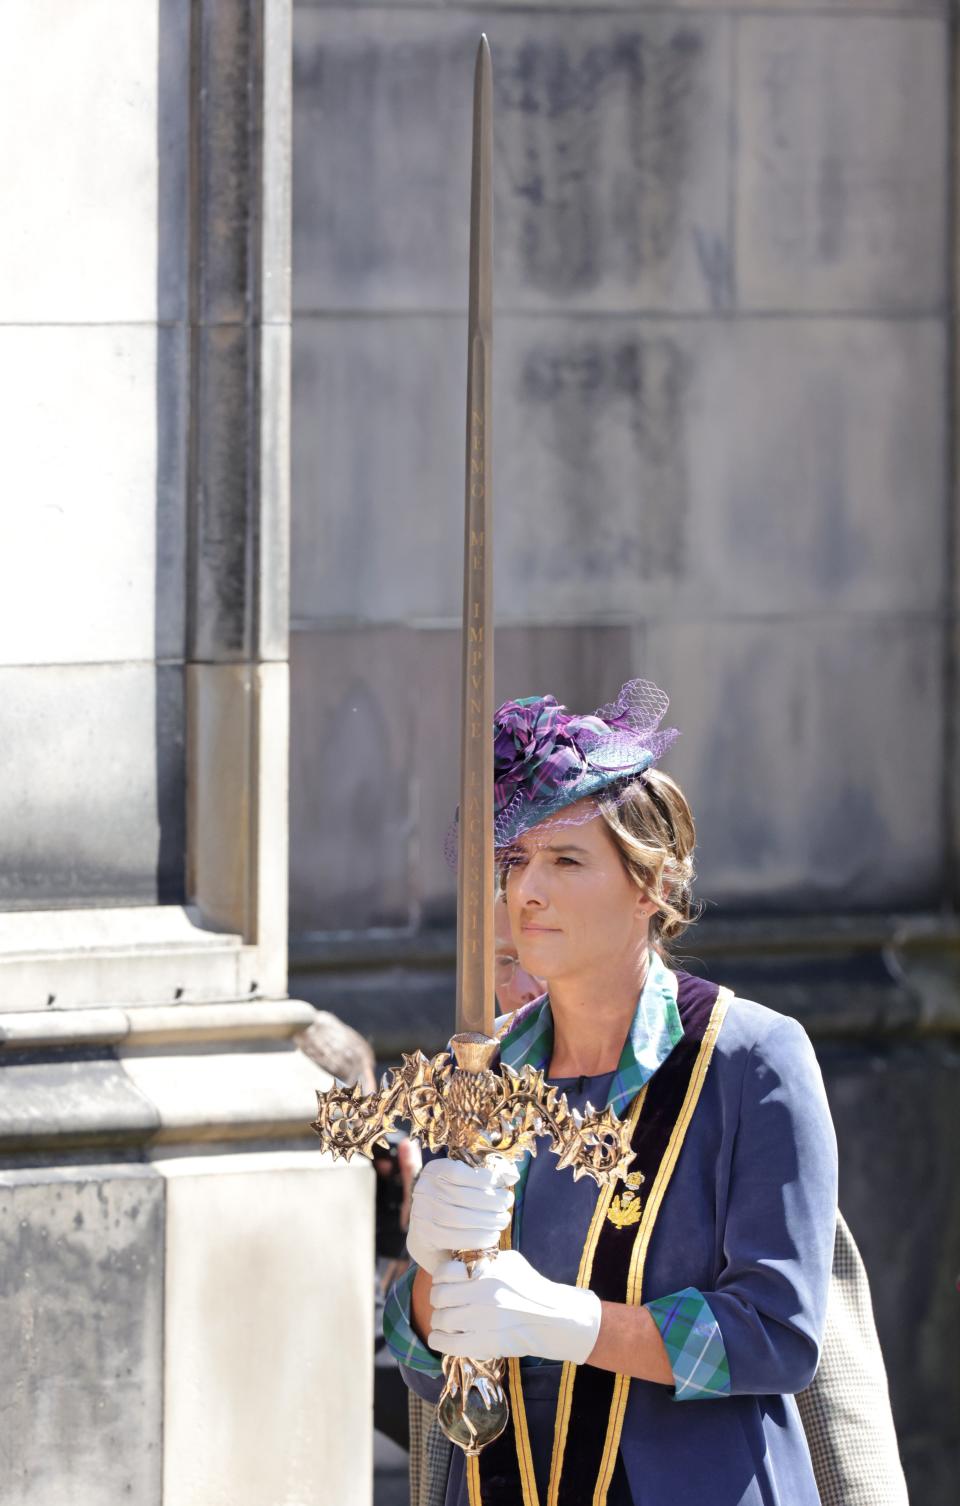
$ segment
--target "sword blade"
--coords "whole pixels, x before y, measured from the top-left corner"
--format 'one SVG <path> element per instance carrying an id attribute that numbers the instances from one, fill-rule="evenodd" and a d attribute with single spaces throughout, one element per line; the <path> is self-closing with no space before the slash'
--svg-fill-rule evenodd
<path id="1" fill-rule="evenodd" d="M 475 67 L 471 196 L 462 665 L 460 815 L 459 824 L 457 1030 L 493 1034 L 494 1004 L 493 683 L 491 456 L 492 258 L 492 64 L 486 35 L 479 43 Z"/>

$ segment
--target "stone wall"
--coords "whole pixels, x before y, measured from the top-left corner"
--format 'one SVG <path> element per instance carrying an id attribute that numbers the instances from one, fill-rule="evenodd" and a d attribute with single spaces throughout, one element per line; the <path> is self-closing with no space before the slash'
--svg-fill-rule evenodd
<path id="1" fill-rule="evenodd" d="M 297 0 L 294 30 L 294 329 L 291 814 L 291 916 L 299 992 L 368 1030 L 383 1053 L 441 1043 L 452 1013 L 454 884 L 442 843 L 455 804 L 470 90 L 477 33 L 487 30 L 494 57 L 496 218 L 494 472 L 498 697 L 550 691 L 582 711 L 610 698 L 629 675 L 648 675 L 667 688 L 682 737 L 668 759 L 698 813 L 700 887 L 710 917 L 690 940 L 690 964 L 804 1019 L 817 1041 L 840 1134 L 842 1204 L 867 1256 L 913 1499 L 948 1506 L 960 1471 L 957 1152 L 956 801 L 951 326 L 951 15 L 945 0 L 745 0 L 735 3 L 334 4 Z"/>
<path id="2" fill-rule="evenodd" d="M 308 1127 L 328 1078 L 293 1045 L 314 1010 L 286 997 L 287 900 L 290 0 L 11 0 L 0 8 L 0 117 L 5 234 L 0 239 L 0 375 L 5 463 L 0 521 L 0 1281 L 3 1499 L 12 1506 L 271 1506 L 275 1500 L 369 1506 L 372 1474 L 373 1176 L 369 1166 L 331 1165 Z"/>
<path id="3" fill-rule="evenodd" d="M 683 736 L 670 762 L 700 814 L 702 891 L 723 907 L 796 911 L 935 905 L 944 889 L 944 668 L 947 601 L 947 320 L 948 82 L 946 13 L 923 6 L 731 7 L 325 5 L 302 2 L 295 10 L 292 914 L 295 930 L 421 924 L 453 913 L 441 838 L 455 801 L 454 717 L 457 665 L 471 58 L 481 23 L 490 31 L 495 73 L 496 281 L 494 448 L 498 691 L 546 691 L 588 710 L 639 672 L 666 686 Z"/>
<path id="4" fill-rule="evenodd" d="M 5 417 L 5 504 L 0 511 L 0 740 L 7 772 L 0 795 L 4 850 L 0 908 L 171 901 L 183 899 L 188 313 L 187 243 L 189 6 L 175 0 L 65 5 L 58 0 L 13 0 L 4 10 L 0 71 L 0 122 L 7 145 L 3 177 L 9 231 L 0 250 L 0 399 Z M 106 35 L 118 68 L 102 71 L 90 55 Z"/>

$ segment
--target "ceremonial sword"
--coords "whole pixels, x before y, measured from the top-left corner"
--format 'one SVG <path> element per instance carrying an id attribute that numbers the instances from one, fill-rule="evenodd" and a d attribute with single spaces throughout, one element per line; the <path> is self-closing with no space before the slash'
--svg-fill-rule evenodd
<path id="1" fill-rule="evenodd" d="M 372 1157 L 375 1146 L 403 1120 L 429 1148 L 478 1166 L 491 1154 L 517 1159 L 536 1152 L 538 1137 L 547 1136 L 560 1168 L 571 1167 L 575 1179 L 589 1174 L 600 1186 L 624 1176 L 633 1158 L 628 1127 L 611 1109 L 583 1116 L 569 1108 L 564 1097 L 544 1081 L 544 1072 L 527 1065 L 519 1073 L 498 1062 L 499 1044 L 495 1034 L 494 941 L 495 852 L 494 845 L 491 434 L 493 151 L 492 63 L 487 37 L 480 36 L 474 79 L 470 233 L 462 659 L 460 800 L 458 810 L 458 897 L 456 1031 L 447 1050 L 429 1060 L 419 1052 L 403 1056 L 402 1066 L 384 1075 L 379 1092 L 366 1096 L 358 1086 L 319 1092 L 315 1129 L 325 1150 L 348 1159 L 358 1152 Z M 510 1416 L 504 1381 L 505 1361 L 442 1356 L 444 1383 L 437 1414 L 446 1437 L 473 1456 L 502 1432 Z M 492 1259 L 497 1251 L 455 1251 L 472 1275 L 481 1259 Z"/>

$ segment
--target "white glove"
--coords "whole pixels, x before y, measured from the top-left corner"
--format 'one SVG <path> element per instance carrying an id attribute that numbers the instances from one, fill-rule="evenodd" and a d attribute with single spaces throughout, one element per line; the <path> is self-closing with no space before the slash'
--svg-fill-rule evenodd
<path id="1" fill-rule="evenodd" d="M 442 1262 L 449 1261 L 454 1250 L 491 1249 L 498 1245 L 501 1231 L 510 1223 L 513 1203 L 513 1187 L 519 1176 L 516 1164 L 502 1157 L 490 1157 L 481 1167 L 473 1167 L 461 1161 L 445 1158 L 430 1161 L 419 1176 L 413 1192 L 407 1242 L 408 1251 L 416 1264 L 432 1275 Z"/>
<path id="2" fill-rule="evenodd" d="M 435 1270 L 430 1300 L 433 1306 L 432 1328 L 428 1340 L 430 1348 L 445 1353 L 482 1359 L 515 1356 L 536 1356 L 543 1359 L 585 1364 L 597 1341 L 603 1309 L 600 1298 L 590 1290 L 550 1281 L 538 1273 L 525 1257 L 516 1251 L 505 1251 L 478 1267 L 470 1279 L 462 1262 L 450 1260 Z"/>

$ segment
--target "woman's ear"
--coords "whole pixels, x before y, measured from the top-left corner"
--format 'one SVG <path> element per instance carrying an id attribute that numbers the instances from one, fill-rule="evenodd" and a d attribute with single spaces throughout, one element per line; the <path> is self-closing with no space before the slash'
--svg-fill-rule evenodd
<path id="1" fill-rule="evenodd" d="M 637 901 L 636 912 L 638 916 L 643 916 L 649 919 L 657 913 L 658 913 L 659 907 L 656 901 L 645 894 L 641 893 Z"/>

